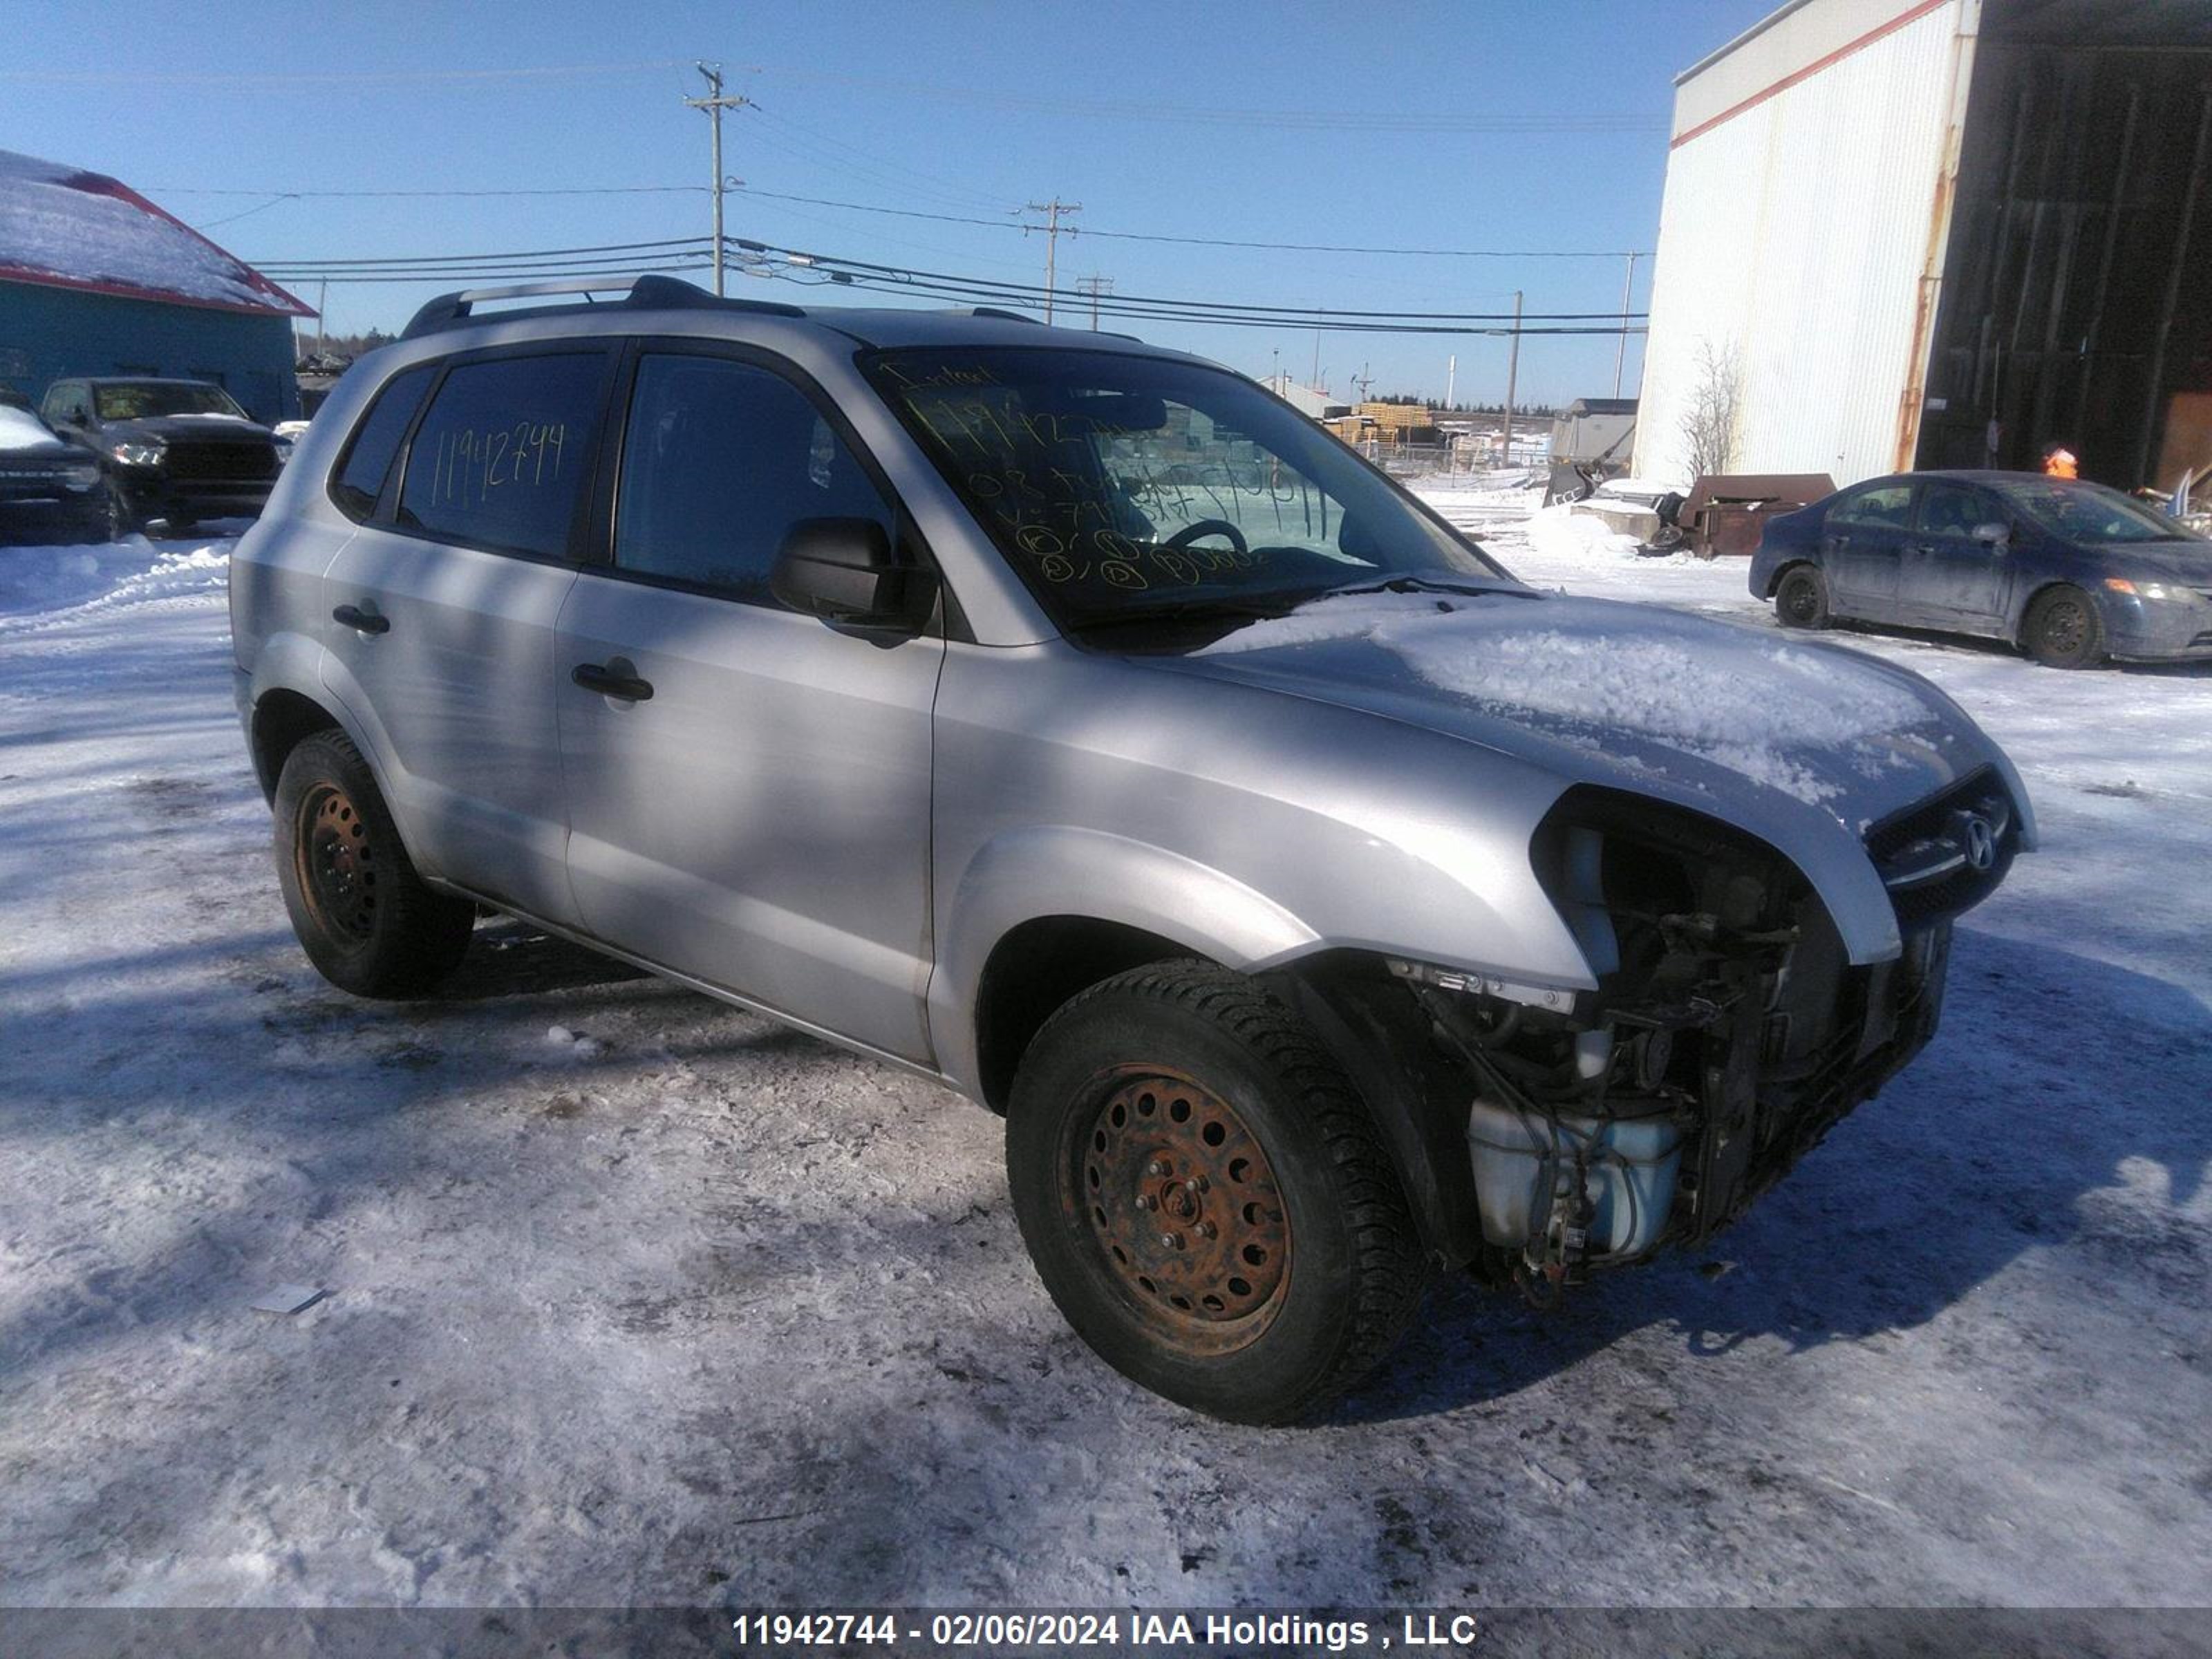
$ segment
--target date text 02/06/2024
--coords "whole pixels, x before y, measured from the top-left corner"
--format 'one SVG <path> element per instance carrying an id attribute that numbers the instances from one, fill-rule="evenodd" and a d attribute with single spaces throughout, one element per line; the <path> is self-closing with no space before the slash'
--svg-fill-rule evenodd
<path id="1" fill-rule="evenodd" d="M 1469 1613 L 1412 1613 L 1398 1616 L 1395 1632 L 1384 1620 L 1296 1613 L 1006 1612 L 944 1611 L 920 1613 L 757 1611 L 735 1616 L 732 1628 L 740 1647 L 887 1647 L 921 1644 L 933 1650 L 994 1650 L 1022 1647 L 1150 1651 L 1224 1645 L 1305 1646 L 1335 1653 L 1408 1650 L 1468 1649 L 1477 1639 L 1477 1621 Z"/>

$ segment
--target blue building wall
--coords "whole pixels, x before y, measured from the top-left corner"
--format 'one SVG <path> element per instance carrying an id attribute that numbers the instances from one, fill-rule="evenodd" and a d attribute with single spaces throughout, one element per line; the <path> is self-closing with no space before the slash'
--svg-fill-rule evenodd
<path id="1" fill-rule="evenodd" d="M 0 384 L 27 395 L 35 404 L 55 379 L 86 375 L 149 374 L 205 380 L 221 385 L 254 417 L 268 422 L 299 415 L 293 319 L 117 296 L 76 289 L 0 280 Z"/>

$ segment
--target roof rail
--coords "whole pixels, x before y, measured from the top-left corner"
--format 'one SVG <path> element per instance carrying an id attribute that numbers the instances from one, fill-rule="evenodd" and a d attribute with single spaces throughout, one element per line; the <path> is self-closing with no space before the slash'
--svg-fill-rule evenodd
<path id="1" fill-rule="evenodd" d="M 1044 326 L 1040 319 L 1021 313 L 990 306 L 952 307 L 943 314 L 1000 319 L 1024 323 L 1040 326 Z"/>
<path id="2" fill-rule="evenodd" d="M 471 320 L 477 305 L 501 300 L 624 292 L 621 305 L 632 309 L 723 309 L 790 317 L 805 317 L 804 308 L 780 302 L 732 299 L 711 295 L 694 285 L 665 275 L 647 274 L 636 276 L 535 283 L 459 291 L 436 297 L 422 306 L 403 331 L 402 339 L 412 338 Z"/>

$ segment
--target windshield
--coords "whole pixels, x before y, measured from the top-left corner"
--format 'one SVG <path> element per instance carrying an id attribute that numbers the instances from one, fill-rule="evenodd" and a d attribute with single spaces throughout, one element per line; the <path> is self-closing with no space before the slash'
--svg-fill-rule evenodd
<path id="1" fill-rule="evenodd" d="M 2172 518 L 2109 488 L 2075 480 L 2005 480 L 1992 486 L 2005 501 L 2045 528 L 2070 542 L 2083 545 L 2108 545 L 2154 541 L 2200 542 L 2203 539 Z"/>
<path id="2" fill-rule="evenodd" d="M 1203 365 L 1084 349 L 991 348 L 892 351 L 863 360 L 866 370 L 1057 624 L 1071 632 L 1169 619 L 1273 613 L 1332 590 L 1413 576 L 1467 586 L 1495 586 L 1512 580 L 1314 423 L 1249 382 Z"/>
<path id="3" fill-rule="evenodd" d="M 98 417 L 103 422 L 185 415 L 219 415 L 243 417 L 244 410 L 219 387 L 198 382 L 112 382 L 96 386 L 94 392 Z"/>

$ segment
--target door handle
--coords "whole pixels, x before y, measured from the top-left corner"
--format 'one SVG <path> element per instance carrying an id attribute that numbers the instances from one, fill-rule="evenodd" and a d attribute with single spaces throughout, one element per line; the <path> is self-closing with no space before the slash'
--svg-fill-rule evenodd
<path id="1" fill-rule="evenodd" d="M 374 635 L 388 633 L 391 624 L 389 619 L 380 615 L 367 612 L 350 603 L 337 606 L 332 612 L 333 619 L 343 625 L 364 634 Z"/>
<path id="2" fill-rule="evenodd" d="M 641 678 L 616 672 L 612 668 L 594 664 L 584 664 L 573 668 L 571 677 L 573 684 L 586 690 L 624 701 L 637 702 L 650 700 L 653 694 L 653 684 Z"/>

